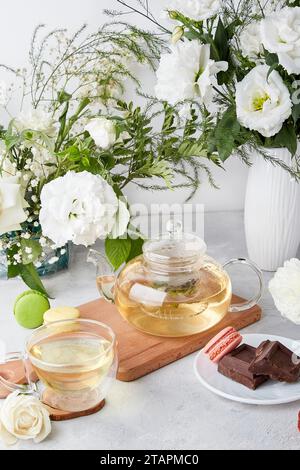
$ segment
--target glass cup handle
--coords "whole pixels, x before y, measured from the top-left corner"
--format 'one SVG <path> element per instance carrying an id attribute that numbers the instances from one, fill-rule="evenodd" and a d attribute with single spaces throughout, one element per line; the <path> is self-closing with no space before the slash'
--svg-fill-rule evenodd
<path id="1" fill-rule="evenodd" d="M 255 263 L 249 260 L 242 258 L 234 259 L 229 261 L 223 265 L 224 269 L 230 265 L 241 264 L 250 267 L 256 274 L 258 278 L 259 284 L 258 291 L 253 298 L 247 301 L 231 305 L 229 308 L 229 312 L 234 313 L 241 312 L 247 310 L 251 308 L 258 303 L 262 296 L 263 291 L 264 287 L 264 283 L 262 271 L 259 268 Z"/>
<path id="2" fill-rule="evenodd" d="M 10 381 L 0 374 L 0 384 L 4 386 L 7 390 L 11 392 L 18 391 L 23 394 L 38 394 L 37 387 L 35 383 L 31 381 L 30 376 L 27 365 L 28 357 L 27 359 L 26 355 L 20 352 L 11 352 L 13 353 L 8 353 L 4 355 L 4 360 L 0 361 L 0 364 L 7 364 L 14 361 L 22 361 L 24 366 L 25 375 L 27 380 L 27 384 L 17 384 Z"/>

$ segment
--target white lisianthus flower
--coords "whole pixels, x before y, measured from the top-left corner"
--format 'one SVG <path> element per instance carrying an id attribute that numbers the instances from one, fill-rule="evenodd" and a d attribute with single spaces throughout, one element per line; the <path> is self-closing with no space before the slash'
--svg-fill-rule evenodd
<path id="1" fill-rule="evenodd" d="M 27 204 L 23 196 L 21 186 L 19 183 L 19 178 L 15 176 L 0 177 L 0 235 L 9 232 L 22 229 L 20 224 L 26 221 L 27 217 L 25 210 Z"/>
<path id="2" fill-rule="evenodd" d="M 283 267 L 278 269 L 273 279 L 269 283 L 269 289 L 275 303 L 277 309 L 278 309 L 282 316 L 297 324 L 300 324 L 300 263 L 299 259 L 292 259 L 285 262 Z"/>
<path id="3" fill-rule="evenodd" d="M 261 40 L 260 31 L 260 23 L 256 22 L 253 22 L 243 29 L 240 36 L 240 42 L 242 53 L 245 57 L 247 57 L 252 60 L 256 60 L 259 55 L 263 53 L 263 48 Z"/>
<path id="4" fill-rule="evenodd" d="M 286 7 L 266 17 L 261 23 L 261 36 L 264 47 L 270 52 L 278 55 L 279 62 L 286 70 L 290 74 L 300 74 L 300 7 Z"/>
<path id="5" fill-rule="evenodd" d="M 197 21 L 201 21 L 206 20 L 216 15 L 220 10 L 221 4 L 220 0 L 172 0 L 167 6 L 167 11 L 177 11 L 187 17 L 193 20 Z"/>
<path id="6" fill-rule="evenodd" d="M 238 121 L 245 127 L 251 130 L 255 130 L 265 137 L 272 137 L 280 131 L 285 120 L 288 119 L 292 111 L 292 104 L 289 91 L 278 72 L 273 70 L 267 79 L 269 68 L 267 65 L 258 65 L 247 74 L 242 81 L 238 82 L 236 88 L 236 105 Z"/>
<path id="7" fill-rule="evenodd" d="M 203 102 L 209 101 L 213 85 L 217 85 L 216 74 L 221 71 L 226 71 L 228 68 L 228 62 L 216 62 L 210 59 L 210 46 L 201 44 L 197 39 L 191 41 L 183 41 L 170 46 L 171 53 L 162 54 L 157 72 L 157 83 L 155 87 L 155 92 L 158 99 L 166 101 L 172 105 L 184 100 L 199 98 Z"/>
<path id="8" fill-rule="evenodd" d="M 32 108 L 21 112 L 17 117 L 15 121 L 15 125 L 19 131 L 30 130 L 42 132 L 48 136 L 53 136 L 56 131 L 54 123 L 51 114 L 41 109 Z"/>
<path id="9" fill-rule="evenodd" d="M 87 246 L 91 245 L 99 238 L 104 239 L 109 235 L 115 226 L 117 219 L 119 208 L 119 202 L 117 197 L 111 186 L 100 176 L 85 172 L 77 173 L 70 171 L 65 175 L 51 181 L 44 186 L 41 193 L 41 202 L 40 219 L 43 235 L 47 237 L 53 241 L 57 247 L 65 245 L 68 241 L 72 241 L 75 245 L 83 245 Z M 122 222 L 119 223 L 119 231 L 115 228 L 114 236 L 121 236 L 120 230 L 124 232 L 129 220 L 129 213 L 127 209 L 122 207 Z"/>
<path id="10" fill-rule="evenodd" d="M 2 406 L 0 412 L 0 436 L 6 445 L 12 445 L 16 443 L 18 439 L 23 440 L 33 439 L 35 443 L 39 443 L 47 437 L 51 431 L 51 424 L 49 414 L 45 407 L 35 396 L 20 394 L 17 392 L 13 392 L 7 397 Z"/>
<path id="11" fill-rule="evenodd" d="M 94 118 L 89 121 L 85 128 L 93 139 L 95 141 L 96 145 L 103 149 L 107 149 L 111 147 L 116 141 L 116 133 L 115 124 L 113 121 L 103 117 L 97 117 L 99 118 Z"/>
<path id="12" fill-rule="evenodd" d="M 37 147 L 32 148 L 33 159 L 30 165 L 30 170 L 33 175 L 37 178 L 46 177 L 50 176 L 57 168 L 57 162 L 56 157 L 45 148 L 41 146 Z M 45 164 L 53 164 L 53 166 L 49 166 Z"/>

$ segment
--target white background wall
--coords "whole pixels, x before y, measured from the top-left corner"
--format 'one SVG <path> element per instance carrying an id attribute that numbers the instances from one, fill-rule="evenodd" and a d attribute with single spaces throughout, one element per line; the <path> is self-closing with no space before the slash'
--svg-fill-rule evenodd
<path id="1" fill-rule="evenodd" d="M 34 28 L 37 24 L 44 23 L 50 28 L 67 27 L 72 31 L 84 23 L 88 24 L 91 30 L 95 29 L 108 19 L 102 13 L 103 8 L 118 9 L 117 0 L 11 0 L 7 2 L 3 2 L 1 10 L 0 45 L 0 62 L 16 67 L 26 65 L 31 36 Z M 205 175 L 203 185 L 195 197 L 195 202 L 204 204 L 207 211 L 222 210 L 235 210 L 243 208 L 245 186 L 247 175 L 247 170 L 236 158 L 231 157 L 226 164 L 226 172 L 217 168 L 213 169 L 216 180 L 221 189 L 217 190 L 210 187 L 205 181 Z M 131 202 L 184 202 L 186 195 L 183 191 L 152 193 L 144 192 L 133 187 L 128 189 L 128 195 Z M 166 21 L 160 17 L 160 12 L 167 3 L 167 0 L 149 0 L 150 8 L 162 22 Z M 152 25 L 138 16 L 131 16 L 127 18 L 137 25 L 151 29 Z M 148 75 L 143 78 L 147 86 L 153 87 L 154 79 Z M 0 121 L 5 118 L 0 115 Z M 129 4 L 133 0 L 128 0 Z"/>

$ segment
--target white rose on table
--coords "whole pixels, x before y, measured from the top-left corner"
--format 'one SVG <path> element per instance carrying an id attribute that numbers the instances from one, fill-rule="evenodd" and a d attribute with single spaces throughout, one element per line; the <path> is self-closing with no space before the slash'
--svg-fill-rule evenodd
<path id="1" fill-rule="evenodd" d="M 50 137 L 54 136 L 56 131 L 54 122 L 51 114 L 41 109 L 32 108 L 27 110 L 20 113 L 15 120 L 15 125 L 19 131 L 30 130 L 41 132 L 45 134 Z"/>
<path id="2" fill-rule="evenodd" d="M 261 36 L 264 47 L 270 52 L 278 55 L 279 62 L 286 70 L 290 74 L 300 74 L 300 7 L 286 7 L 266 17 L 261 23 Z"/>
<path id="3" fill-rule="evenodd" d="M 263 48 L 261 40 L 260 29 L 260 22 L 253 22 L 244 28 L 240 35 L 240 43 L 242 54 L 252 60 L 256 61 L 259 55 L 263 53 Z"/>
<path id="4" fill-rule="evenodd" d="M 35 443 L 39 443 L 47 437 L 51 431 L 51 424 L 48 412 L 44 406 L 36 397 L 28 395 L 22 395 L 17 392 L 13 392 L 5 400 L 0 410 L 0 437 L 6 445 L 13 445 L 19 440 L 26 440 L 33 439 Z"/>
<path id="5" fill-rule="evenodd" d="M 101 176 L 92 174 L 85 171 L 78 173 L 70 171 L 65 175 L 51 181 L 44 186 L 41 193 L 41 202 L 40 219 L 43 235 L 50 239 L 59 247 L 70 241 L 77 245 L 91 246 L 98 238 L 104 239 L 114 230 L 114 237 L 121 236 L 126 230 L 130 217 L 129 210 L 121 204 L 112 188 Z"/>
<path id="6" fill-rule="evenodd" d="M 292 259 L 285 262 L 283 267 L 279 268 L 273 278 L 269 283 L 269 289 L 277 308 L 283 317 L 284 317 L 295 323 L 300 325 L 300 263 L 299 259 Z"/>
<path id="7" fill-rule="evenodd" d="M 267 65 L 258 65 L 247 74 L 242 81 L 238 82 L 236 86 L 236 105 L 238 121 L 245 127 L 251 130 L 255 130 L 265 137 L 272 137 L 280 131 L 285 120 L 288 119 L 292 111 L 292 104 L 289 91 L 278 72 L 273 70 L 268 78 L 268 73 L 270 69 Z"/>
<path id="8" fill-rule="evenodd" d="M 157 83 L 155 87 L 155 92 L 158 99 L 166 101 L 172 105 L 184 100 L 192 100 L 198 98 L 205 103 L 211 100 L 212 87 L 217 84 L 216 75 L 218 72 L 228 70 L 228 62 L 216 62 L 210 58 L 210 46 L 201 44 L 198 40 L 189 41 L 185 40 L 177 43 L 170 46 L 170 53 L 162 54 L 159 66 L 156 73 L 157 77 Z"/>
<path id="9" fill-rule="evenodd" d="M 19 183 L 19 178 L 15 176 L 0 177 L 0 235 L 9 232 L 19 230 L 21 229 L 21 223 L 25 222 L 27 218 L 27 215 L 24 209 L 28 206 L 23 196 L 23 192 Z"/>
<path id="10" fill-rule="evenodd" d="M 168 11 L 177 11 L 187 17 L 192 19 L 196 21 L 202 21 L 210 18 L 216 15 L 220 11 L 221 5 L 220 0 L 172 0 L 166 7 Z"/>
<path id="11" fill-rule="evenodd" d="M 115 124 L 113 121 L 103 117 L 97 117 L 99 118 L 94 118 L 89 121 L 85 128 L 93 139 L 95 141 L 96 145 L 105 150 L 110 148 L 116 141 L 116 133 Z"/>

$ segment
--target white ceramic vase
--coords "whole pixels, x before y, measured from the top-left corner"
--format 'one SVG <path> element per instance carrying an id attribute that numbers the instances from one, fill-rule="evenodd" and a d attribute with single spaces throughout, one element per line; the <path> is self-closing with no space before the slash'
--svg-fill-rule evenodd
<path id="1" fill-rule="evenodd" d="M 296 256 L 300 240 L 300 185 L 289 174 L 280 167 L 264 160 L 261 155 L 255 154 L 253 160 L 253 165 L 249 171 L 245 203 L 245 231 L 249 258 L 257 264 L 263 271 L 276 271 L 286 260 Z M 269 154 L 291 165 L 291 153 L 286 149 L 268 149 Z"/>

